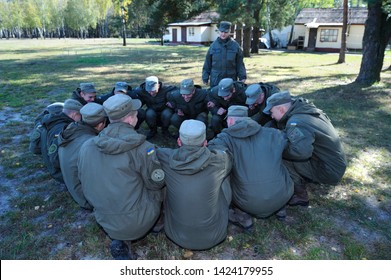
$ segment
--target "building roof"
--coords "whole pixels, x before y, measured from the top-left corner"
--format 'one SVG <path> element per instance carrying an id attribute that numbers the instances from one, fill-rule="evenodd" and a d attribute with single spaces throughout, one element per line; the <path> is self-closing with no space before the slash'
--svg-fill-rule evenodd
<path id="1" fill-rule="evenodd" d="M 216 11 L 206 11 L 196 16 L 182 22 L 173 23 L 167 24 L 170 26 L 186 26 L 197 25 L 195 26 L 204 25 L 209 25 L 212 23 L 217 23 L 220 16 Z"/>
<path id="2" fill-rule="evenodd" d="M 298 16 L 296 17 L 295 24 L 302 24 L 315 23 L 320 24 L 329 23 L 333 23 L 335 24 L 343 22 L 343 8 L 338 9 L 322 8 L 306 8 L 301 10 Z M 348 24 L 364 24 L 367 18 L 368 12 L 368 8 L 349 8 L 348 15 Z"/>

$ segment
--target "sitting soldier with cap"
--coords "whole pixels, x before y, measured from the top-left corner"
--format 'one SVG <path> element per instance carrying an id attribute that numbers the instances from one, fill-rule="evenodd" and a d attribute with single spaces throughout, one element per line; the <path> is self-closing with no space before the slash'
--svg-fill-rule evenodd
<path id="1" fill-rule="evenodd" d="M 78 168 L 77 163 L 80 149 L 83 143 L 89 139 L 97 135 L 105 127 L 106 121 L 106 114 L 102 105 L 92 102 L 85 105 L 79 110 L 82 117 L 80 121 L 69 124 L 66 129 L 59 134 L 58 145 L 58 154 L 62 173 L 65 184 L 69 192 L 75 201 L 83 208 L 88 209 L 92 209 L 92 207 L 85 198 L 82 189 L 80 181 L 78 177 Z"/>
<path id="2" fill-rule="evenodd" d="M 245 93 L 247 97 L 246 104 L 249 108 L 248 115 L 255 121 L 263 126 L 270 122 L 273 119 L 267 114 L 263 113 L 263 111 L 266 106 L 266 102 L 267 98 L 271 96 L 274 93 L 279 92 L 279 88 L 272 83 L 265 83 L 259 82 L 261 83 L 252 84 L 247 87 Z"/>
<path id="3" fill-rule="evenodd" d="M 207 104 L 208 108 L 212 115 L 211 120 L 211 128 L 215 135 L 221 132 L 222 129 L 227 126 L 225 118 L 227 113 L 228 107 L 235 105 L 245 105 L 246 97 L 245 93 L 246 85 L 241 82 L 235 82 L 230 78 L 222 79 L 216 87 L 212 88 L 209 94 L 209 100 Z"/>
<path id="4" fill-rule="evenodd" d="M 294 182 L 294 194 L 290 200 L 289 205 L 294 206 L 298 205 L 303 206 L 309 206 L 309 200 L 306 185 L 311 182 L 322 184 L 336 185 L 342 178 L 346 169 L 346 160 L 341 141 L 336 131 L 327 115 L 321 110 L 307 100 L 303 98 L 292 99 L 289 91 L 282 91 L 271 96 L 267 99 L 267 105 L 263 112 L 269 114 L 277 123 L 277 128 L 284 132 L 288 140 L 288 144 L 283 154 L 284 163 L 289 170 Z"/>
<path id="5" fill-rule="evenodd" d="M 141 238 L 149 232 L 159 218 L 162 201 L 162 188 L 164 184 L 164 173 L 157 158 L 154 145 L 145 140 L 145 136 L 136 132 L 134 128 L 137 122 L 137 111 L 141 106 L 140 100 L 131 98 L 123 94 L 116 94 L 103 103 L 104 109 L 111 123 L 96 136 L 86 141 L 80 149 L 78 164 L 78 176 L 81 182 L 83 192 L 87 200 L 93 207 L 96 220 L 112 240 L 110 250 L 114 259 L 135 259 L 136 257 L 130 250 L 126 242 Z"/>
<path id="6" fill-rule="evenodd" d="M 178 142 L 179 149 L 159 148 L 157 154 L 166 175 L 165 217 L 164 228 L 167 236 L 174 242 L 184 248 L 195 250 L 202 250 L 211 248 L 224 240 L 227 234 L 228 216 L 228 211 L 231 200 L 231 193 L 228 175 L 232 166 L 229 155 L 221 150 L 215 149 L 209 150 L 206 146 L 206 127 L 203 122 L 195 120 L 185 120 L 180 126 Z"/>
<path id="7" fill-rule="evenodd" d="M 163 85 L 156 76 L 151 76 L 146 78 L 145 82 L 135 89 L 134 92 L 142 102 L 142 105 L 146 105 L 146 110 L 140 109 L 139 113 L 145 116 L 145 120 L 150 130 L 147 135 L 147 140 L 151 139 L 156 135 L 158 126 L 162 127 L 162 133 L 166 136 L 170 136 L 168 129 L 170 124 L 170 120 L 172 115 L 172 110 L 166 107 L 167 99 L 168 94 L 172 91 L 176 91 L 177 87 L 169 85 Z"/>
<path id="8" fill-rule="evenodd" d="M 60 113 L 50 114 L 45 115 L 42 120 L 42 127 L 43 129 L 40 135 L 41 139 L 40 140 L 42 156 L 44 162 L 51 176 L 60 183 L 64 183 L 60 167 L 60 164 L 58 154 L 58 137 L 61 131 L 67 127 L 71 123 L 75 121 L 79 121 L 81 118 L 80 109 L 82 108 L 82 104 L 77 101 L 73 99 L 67 99 L 64 103 L 62 111 Z"/>
<path id="9" fill-rule="evenodd" d="M 233 167 L 230 175 L 231 179 L 231 185 L 233 196 L 233 208 L 230 212 L 229 218 L 231 222 L 247 229 L 253 227 L 253 220 L 251 215 L 261 218 L 264 218 L 276 213 L 277 217 L 284 218 L 285 213 L 279 209 L 283 209 L 293 193 L 293 184 L 288 171 L 282 162 L 282 153 L 287 143 L 284 134 L 275 129 L 261 126 L 252 119 L 248 117 L 248 108 L 245 106 L 230 106 L 228 110 L 227 119 L 228 128 L 225 129 L 215 138 L 209 142 L 209 147 L 224 147 L 230 153 L 233 160 Z"/>
<path id="10" fill-rule="evenodd" d="M 206 126 L 208 122 L 208 115 L 207 100 L 208 94 L 207 90 L 203 90 L 201 86 L 197 85 L 194 85 L 194 81 L 191 79 L 185 79 L 181 82 L 179 91 L 175 91 L 171 92 L 168 96 L 168 101 L 166 105 L 173 110 L 173 113 L 170 120 L 170 124 L 179 130 L 180 126 L 184 120 L 193 119 L 203 122 Z"/>
<path id="11" fill-rule="evenodd" d="M 223 78 L 230 78 L 235 81 L 239 80 L 244 83 L 247 78 L 245 65 L 243 59 L 243 51 L 238 43 L 234 39 L 230 37 L 231 23 L 226 21 L 219 22 L 219 37 L 212 43 L 207 52 L 202 71 L 202 80 L 206 86 L 209 80 L 210 88 L 218 85 Z"/>
<path id="12" fill-rule="evenodd" d="M 133 99 L 139 99 L 138 95 L 133 91 L 131 86 L 126 82 L 120 81 L 115 83 L 115 85 L 111 92 L 108 93 L 100 96 L 96 98 L 95 102 L 101 104 L 109 98 L 115 95 L 116 94 L 125 94 L 129 96 Z M 135 127 L 136 131 L 140 126 L 141 124 L 145 119 L 145 113 L 141 108 L 140 110 L 139 108 L 137 118 L 138 116 L 138 121 Z"/>
<path id="13" fill-rule="evenodd" d="M 97 92 L 93 83 L 87 82 L 89 83 L 80 83 L 80 85 L 74 92 L 73 90 L 72 96 L 71 98 L 76 100 L 80 102 L 83 106 L 84 105 L 90 102 L 94 102 L 96 97 Z"/>

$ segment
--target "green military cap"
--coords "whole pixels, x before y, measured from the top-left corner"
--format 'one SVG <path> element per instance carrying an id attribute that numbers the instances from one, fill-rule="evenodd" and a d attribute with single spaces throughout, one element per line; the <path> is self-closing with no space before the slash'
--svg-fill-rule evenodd
<path id="1" fill-rule="evenodd" d="M 270 110 L 275 106 L 281 105 L 283 104 L 290 103 L 292 100 L 289 91 L 283 91 L 275 93 L 268 98 L 266 103 L 267 105 L 263 111 L 266 114 L 270 114 Z"/>
<path id="2" fill-rule="evenodd" d="M 251 105 L 254 104 L 259 97 L 262 92 L 261 88 L 259 84 L 253 84 L 246 88 L 246 90 L 245 93 L 247 97 L 246 102 L 247 105 Z"/>
<path id="3" fill-rule="evenodd" d="M 181 82 L 180 89 L 180 94 L 188 95 L 189 94 L 193 93 L 194 87 L 195 89 L 194 83 L 192 79 L 185 79 Z"/>
<path id="4" fill-rule="evenodd" d="M 118 82 L 115 84 L 115 88 L 114 91 L 117 92 L 122 92 L 126 94 L 128 90 L 128 84 L 125 82 Z"/>
<path id="5" fill-rule="evenodd" d="M 248 117 L 248 107 L 239 105 L 233 105 L 228 108 L 227 117 Z"/>
<path id="6" fill-rule="evenodd" d="M 179 130 L 179 137 L 182 143 L 185 145 L 201 146 L 204 142 L 206 138 L 206 126 L 203 122 L 196 120 L 186 120 L 182 122 L 182 123 Z"/>
<path id="7" fill-rule="evenodd" d="M 95 87 L 93 83 L 80 83 L 80 90 L 84 93 L 96 93 L 96 91 Z"/>
<path id="8" fill-rule="evenodd" d="M 233 79 L 229 78 L 225 78 L 221 80 L 218 85 L 218 96 L 224 97 L 229 95 L 231 93 L 234 86 L 233 81 Z"/>
<path id="9" fill-rule="evenodd" d="M 141 107 L 142 103 L 139 99 L 133 99 L 127 95 L 121 94 L 116 94 L 106 100 L 103 104 L 104 109 L 108 117 L 113 120 L 117 120 L 120 119 L 128 114 L 132 111 L 136 111 L 137 110 Z"/>
<path id="10" fill-rule="evenodd" d="M 85 104 L 81 109 L 80 112 L 82 116 L 82 119 L 84 122 L 93 126 L 105 120 L 106 116 L 106 114 L 102 105 L 92 102 Z"/>
<path id="11" fill-rule="evenodd" d="M 66 101 L 65 99 L 64 105 L 64 109 L 76 111 L 78 111 L 78 113 L 83 106 L 80 102 L 74 99 L 67 99 Z"/>
<path id="12" fill-rule="evenodd" d="M 225 21 L 221 21 L 219 25 L 219 31 L 222 32 L 229 33 L 231 28 L 231 22 Z"/>

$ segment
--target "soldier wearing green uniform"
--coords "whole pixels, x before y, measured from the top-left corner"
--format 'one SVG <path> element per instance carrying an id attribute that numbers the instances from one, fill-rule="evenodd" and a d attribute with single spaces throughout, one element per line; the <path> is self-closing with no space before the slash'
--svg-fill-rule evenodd
<path id="1" fill-rule="evenodd" d="M 235 208 L 230 214 L 230 219 L 233 223 L 237 223 L 244 228 L 248 229 L 252 226 L 253 222 L 250 214 L 257 217 L 264 218 L 269 216 L 275 213 L 284 207 L 293 194 L 293 183 L 287 169 L 282 162 L 282 154 L 287 143 L 287 141 L 283 133 L 275 129 L 261 126 L 252 119 L 248 117 L 248 108 L 245 106 L 230 106 L 228 111 L 227 120 L 228 128 L 225 129 L 215 138 L 209 142 L 209 147 L 220 146 L 224 146 L 231 155 L 233 159 L 233 167 L 230 175 L 234 206 L 242 210 L 238 212 Z"/>
<path id="2" fill-rule="evenodd" d="M 80 121 L 69 124 L 66 129 L 59 134 L 58 147 L 58 153 L 62 175 L 66 186 L 73 199 L 83 208 L 88 209 L 92 209 L 92 207 L 85 198 L 82 189 L 80 181 L 78 177 L 78 168 L 77 163 L 80 149 L 83 143 L 89 139 L 95 136 L 105 127 L 106 121 L 106 115 L 102 105 L 95 103 L 88 103 L 81 108 L 80 113 L 83 117 Z"/>
<path id="3" fill-rule="evenodd" d="M 277 123 L 277 127 L 284 132 L 288 140 L 288 144 L 283 154 L 284 162 L 288 168 L 294 181 L 294 194 L 288 204 L 294 206 L 296 205 L 308 206 L 309 202 L 306 186 L 307 182 L 335 185 L 341 180 L 345 172 L 347 164 L 341 141 L 336 131 L 327 115 L 321 110 L 307 100 L 302 98 L 292 99 L 289 91 L 282 91 L 271 96 L 267 100 L 267 106 L 263 112 L 270 115 Z"/>
<path id="4" fill-rule="evenodd" d="M 180 127 L 178 141 L 179 149 L 159 148 L 157 154 L 166 175 L 165 218 L 165 233 L 175 243 L 184 248 L 196 250 L 202 250 L 211 248 L 224 240 L 227 234 L 228 216 L 228 211 L 231 200 L 231 193 L 228 174 L 231 168 L 231 162 L 229 156 L 226 152 L 217 149 L 209 150 L 206 146 L 206 127 L 204 123 L 196 120 L 185 120 Z"/>
<path id="5" fill-rule="evenodd" d="M 162 201 L 162 188 L 164 184 L 164 173 L 157 158 L 154 145 L 145 140 L 145 136 L 137 133 L 134 128 L 137 122 L 137 111 L 141 106 L 140 100 L 131 98 L 123 94 L 116 94 L 103 103 L 104 109 L 111 123 L 96 136 L 86 141 L 81 148 L 78 163 L 78 176 L 81 182 L 84 195 L 88 202 L 93 206 L 95 218 L 112 240 L 110 248 L 113 259 L 133 259 L 137 257 L 130 252 L 127 242 L 138 239 L 146 235 L 152 228 L 159 218 Z"/>

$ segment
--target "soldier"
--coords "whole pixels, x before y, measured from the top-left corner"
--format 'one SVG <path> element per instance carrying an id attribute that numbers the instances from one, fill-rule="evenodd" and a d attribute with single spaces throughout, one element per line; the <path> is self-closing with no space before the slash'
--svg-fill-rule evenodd
<path id="1" fill-rule="evenodd" d="M 261 83 L 252 84 L 247 87 L 245 93 L 247 97 L 246 104 L 249 108 L 248 116 L 263 126 L 273 120 L 269 115 L 262 112 L 266 106 L 266 102 L 267 98 L 271 96 L 272 94 L 280 91 L 278 87 L 271 83 L 265 83 L 259 82 Z"/>
<path id="2" fill-rule="evenodd" d="M 172 110 L 166 107 L 167 99 L 167 95 L 172 91 L 177 90 L 177 87 L 172 86 L 168 85 L 164 85 L 160 82 L 156 76 L 151 76 L 146 78 L 145 82 L 135 89 L 134 93 L 137 94 L 143 105 L 146 104 L 146 110 L 140 109 L 142 115 L 145 115 L 145 119 L 150 130 L 147 135 L 147 140 L 151 139 L 156 135 L 158 126 L 161 126 L 163 135 L 170 136 L 168 129 L 170 123 L 170 119 L 172 115 Z"/>
<path id="3" fill-rule="evenodd" d="M 243 60 L 243 52 L 239 44 L 233 39 L 230 36 L 231 23 L 223 20 L 219 25 L 219 36 L 212 44 L 208 50 L 204 63 L 202 73 L 202 79 L 205 85 L 207 85 L 209 80 L 210 88 L 218 85 L 223 78 L 230 78 L 235 81 L 239 80 L 244 83 L 247 78 L 246 73 L 246 69 Z"/>
<path id="4" fill-rule="evenodd" d="M 42 120 L 42 124 L 43 130 L 41 134 L 41 139 L 40 141 L 41 145 L 42 157 L 45 164 L 51 176 L 59 182 L 64 183 L 60 167 L 60 164 L 58 156 L 58 136 L 62 130 L 66 128 L 69 124 L 75 121 L 79 121 L 81 119 L 80 110 L 83 106 L 79 102 L 73 99 L 67 99 L 64 103 L 63 109 L 61 113 L 55 114 L 51 114 L 45 115 Z"/>
<path id="5" fill-rule="evenodd" d="M 211 89 L 209 96 L 209 101 L 207 104 L 208 108 L 212 115 L 211 120 L 211 128 L 216 136 L 222 129 L 227 126 L 225 117 L 227 113 L 228 107 L 234 105 L 245 105 L 246 97 L 245 93 L 246 85 L 241 82 L 235 82 L 230 78 L 226 78 L 221 80 L 217 86 Z"/>
<path id="6" fill-rule="evenodd" d="M 179 130 L 180 126 L 184 120 L 193 119 L 198 120 L 202 122 L 206 125 L 208 124 L 208 119 L 207 96 L 207 91 L 202 89 L 200 85 L 194 85 L 194 81 L 191 79 L 184 79 L 180 85 L 180 90 L 172 92 L 168 97 L 168 101 L 166 105 L 173 110 L 173 113 L 170 120 L 170 124 L 177 128 Z"/>
<path id="7" fill-rule="evenodd" d="M 87 82 L 89 83 L 80 83 L 80 85 L 74 92 L 73 90 L 72 96 L 71 98 L 76 100 L 80 102 L 83 106 L 84 105 L 90 102 L 94 102 L 97 94 L 95 87 L 93 83 Z"/>
<path id="8" fill-rule="evenodd" d="M 159 218 L 162 201 L 162 188 L 164 184 L 164 173 L 156 156 L 154 145 L 145 140 L 145 136 L 137 133 L 134 128 L 137 122 L 137 111 L 142 105 L 140 100 L 131 98 L 123 94 L 116 94 L 103 103 L 104 109 L 111 122 L 99 135 L 88 140 L 81 146 L 78 163 L 78 176 L 81 182 L 83 192 L 87 200 L 93 207 L 96 220 L 112 240 L 110 250 L 114 259 L 135 259 L 136 257 L 128 247 L 127 242 L 141 238 L 149 232 Z"/>
<path id="9" fill-rule="evenodd" d="M 290 200 L 289 205 L 294 206 L 298 205 L 303 206 L 309 206 L 309 200 L 306 185 L 311 182 L 325 184 L 336 185 L 342 178 L 346 169 L 346 160 L 341 141 L 336 131 L 327 115 L 321 110 L 307 100 L 302 98 L 292 99 L 289 91 L 281 91 L 270 96 L 267 100 L 267 105 L 263 112 L 270 115 L 277 123 L 277 128 L 284 132 L 288 140 L 288 144 L 283 154 L 284 163 L 288 168 L 294 182 L 294 194 Z"/>
<path id="10" fill-rule="evenodd" d="M 161 163 L 166 176 L 165 217 L 164 227 L 166 235 L 174 242 L 185 249 L 202 250 L 211 248 L 224 240 L 227 234 L 228 216 L 228 211 L 231 200 L 231 192 L 228 176 L 231 166 L 229 155 L 221 150 L 209 150 L 206 146 L 206 127 L 203 122 L 195 120 L 185 120 L 180 126 L 178 142 L 179 149 L 161 148 L 157 150 L 158 157 Z"/>
<path id="11" fill-rule="evenodd" d="M 248 117 L 248 108 L 245 106 L 230 106 L 228 110 L 227 120 L 228 128 L 225 129 L 215 138 L 209 142 L 209 147 L 220 146 L 225 147 L 230 154 L 234 162 L 231 174 L 231 185 L 233 196 L 233 208 L 230 212 L 230 221 L 246 229 L 252 228 L 253 223 L 251 215 L 261 218 L 264 218 L 276 213 L 285 206 L 293 193 L 293 183 L 288 171 L 282 162 L 282 153 L 287 143 L 287 141 L 283 133 L 275 129 L 261 126 Z"/>
<path id="12" fill-rule="evenodd" d="M 105 127 L 106 121 L 106 115 L 102 105 L 91 102 L 93 103 L 88 103 L 82 107 L 80 111 L 82 118 L 80 121 L 69 124 L 66 129 L 61 132 L 58 138 L 58 153 L 61 170 L 66 187 L 75 201 L 83 208 L 88 209 L 92 209 L 92 207 L 85 198 L 82 189 L 80 181 L 78 177 L 78 168 L 77 163 L 80 149 L 83 143 L 89 139 L 95 136 Z"/>

